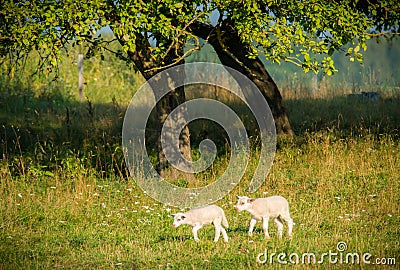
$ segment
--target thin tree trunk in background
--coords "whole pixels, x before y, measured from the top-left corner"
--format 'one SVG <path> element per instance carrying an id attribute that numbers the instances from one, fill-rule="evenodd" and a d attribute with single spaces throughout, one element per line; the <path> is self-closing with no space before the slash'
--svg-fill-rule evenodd
<path id="1" fill-rule="evenodd" d="M 79 54 L 78 57 L 78 91 L 81 104 L 83 100 L 83 86 L 84 82 L 83 71 L 83 62 L 84 58 L 83 54 Z"/>
<path id="2" fill-rule="evenodd" d="M 273 115 L 276 127 L 276 132 L 278 136 L 293 136 L 294 134 L 285 108 L 282 103 L 282 97 L 276 84 L 265 68 L 265 67 L 259 58 L 251 59 L 246 56 L 247 50 L 246 45 L 242 43 L 237 32 L 233 26 L 231 25 L 232 21 L 226 19 L 220 29 L 203 24 L 195 24 L 192 30 L 199 36 L 204 39 L 208 39 L 208 42 L 212 45 L 218 56 L 222 64 L 232 68 L 247 76 L 259 89 L 267 101 L 269 105 Z"/>

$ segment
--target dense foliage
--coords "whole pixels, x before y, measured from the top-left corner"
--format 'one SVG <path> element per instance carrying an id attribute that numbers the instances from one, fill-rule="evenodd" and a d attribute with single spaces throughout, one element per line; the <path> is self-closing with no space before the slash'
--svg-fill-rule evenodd
<path id="1" fill-rule="evenodd" d="M 394 0 L 380 1 L 321 1 L 317 0 L 301 1 L 230 1 L 226 0 L 208 1 L 203 0 L 181 1 L 172 0 L 160 1 L 75 1 L 66 1 L 4 1 L 0 16 L 0 52 L 3 61 L 7 59 L 11 63 L 22 64 L 29 51 L 36 50 L 41 56 L 39 67 L 50 70 L 55 67 L 60 59 L 60 51 L 72 45 L 85 41 L 90 44 L 88 56 L 97 50 L 101 51 L 106 48 L 108 43 L 96 34 L 98 30 L 107 25 L 112 29 L 117 39 L 128 53 L 137 50 L 139 45 L 148 48 L 148 54 L 141 57 L 154 61 L 156 67 L 162 67 L 179 61 L 193 50 L 200 48 L 203 43 L 191 31 L 191 25 L 212 26 L 214 31 L 219 31 L 219 25 L 228 22 L 235 27 L 243 43 L 247 45 L 245 49 L 250 57 L 257 57 L 260 52 L 269 60 L 277 63 L 284 61 L 293 63 L 307 71 L 312 70 L 316 73 L 320 70 L 329 75 L 336 71 L 331 55 L 336 51 L 342 50 L 344 45 L 349 44 L 345 52 L 351 61 L 362 61 L 362 51 L 366 49 L 366 40 L 374 36 L 388 36 L 399 31 L 400 3 Z M 180 50 L 184 45 L 192 44 L 189 51 Z M 173 50 L 175 59 L 167 59 Z M 114 52 L 125 58 L 122 51 Z M 128 56 L 127 61 L 132 61 Z"/>

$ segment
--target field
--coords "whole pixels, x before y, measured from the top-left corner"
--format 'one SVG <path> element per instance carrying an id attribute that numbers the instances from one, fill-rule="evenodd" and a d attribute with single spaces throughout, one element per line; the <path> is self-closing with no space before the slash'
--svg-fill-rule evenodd
<path id="1" fill-rule="evenodd" d="M 208 269 L 322 268 L 326 269 L 353 268 L 359 255 L 360 262 L 357 268 L 387 268 L 397 269 L 400 262 L 400 99 L 397 87 L 383 93 L 380 101 L 350 100 L 343 95 L 353 89 L 334 90 L 324 85 L 324 97 L 314 97 L 295 93 L 288 86 L 284 90 L 285 102 L 296 134 L 296 138 L 279 138 L 273 166 L 263 186 L 251 196 L 258 197 L 279 194 L 288 199 L 295 224 L 293 239 L 277 239 L 275 224 L 270 222 L 271 240 L 264 240 L 260 222 L 253 237 L 247 235 L 250 214 L 235 212 L 236 195 L 248 195 L 246 190 L 257 160 L 257 147 L 253 146 L 252 159 L 241 183 L 217 204 L 225 210 L 229 224 L 229 243 L 213 242 L 214 231 L 212 225 L 199 230 L 200 243 L 194 243 L 190 226 L 173 228 L 171 214 L 180 210 L 163 205 L 147 196 L 127 174 L 121 147 L 121 128 L 125 110 L 135 90 L 143 83 L 143 79 L 116 59 L 105 63 L 93 58 L 85 67 L 85 99 L 81 104 L 77 95 L 75 57 L 60 68 L 60 77 L 53 81 L 40 76 L 29 77 L 29 62 L 25 73 L 16 74 L 13 79 L 2 78 L 0 84 L 0 134 L 2 158 L 0 164 L 0 269 Z M 224 169 L 230 158 L 222 151 L 211 169 L 196 178 L 212 182 Z M 199 132 L 194 128 L 192 135 L 195 139 Z M 278 258 L 288 264 L 279 263 Z"/>

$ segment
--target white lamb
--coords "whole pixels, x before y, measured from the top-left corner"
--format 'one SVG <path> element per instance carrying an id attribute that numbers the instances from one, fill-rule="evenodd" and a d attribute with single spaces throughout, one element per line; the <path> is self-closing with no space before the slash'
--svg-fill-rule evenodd
<path id="1" fill-rule="evenodd" d="M 272 196 L 265 198 L 260 198 L 254 199 L 244 196 L 238 196 L 238 201 L 235 207 L 237 212 L 243 211 L 244 210 L 249 212 L 252 216 L 250 223 L 248 234 L 251 236 L 255 225 L 258 219 L 263 221 L 263 228 L 265 235 L 266 239 L 270 238 L 268 231 L 268 224 L 269 218 L 273 218 L 278 229 L 278 235 L 280 239 L 282 236 L 284 226 L 282 220 L 286 220 L 288 227 L 288 235 L 291 239 L 292 235 L 293 221 L 290 216 L 289 210 L 289 206 L 288 202 L 284 197 L 280 196 Z"/>
<path id="2" fill-rule="evenodd" d="M 194 208 L 184 213 L 173 214 L 174 220 L 173 226 L 176 227 L 180 226 L 182 224 L 187 224 L 193 226 L 192 232 L 193 230 L 194 240 L 198 243 L 199 239 L 197 235 L 197 231 L 205 225 L 213 223 L 215 227 L 215 235 L 214 242 L 217 242 L 220 236 L 221 231 L 225 242 L 228 242 L 228 237 L 226 232 L 224 228 L 228 228 L 228 223 L 225 215 L 223 209 L 215 205 L 210 205 L 208 206 Z"/>

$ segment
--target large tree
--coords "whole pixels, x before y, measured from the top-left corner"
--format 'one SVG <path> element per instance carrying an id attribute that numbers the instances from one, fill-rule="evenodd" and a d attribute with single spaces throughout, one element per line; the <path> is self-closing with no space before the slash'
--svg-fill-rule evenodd
<path id="1" fill-rule="evenodd" d="M 139 72 L 147 79 L 168 67 L 183 63 L 186 56 L 208 42 L 214 47 L 222 63 L 241 72 L 250 78 L 259 88 L 269 103 L 275 119 L 278 134 L 293 134 L 278 88 L 262 63 L 261 57 L 278 64 L 283 61 L 290 62 L 306 71 L 321 72 L 330 75 L 337 71 L 331 56 L 336 51 L 341 51 L 349 56 L 349 60 L 362 62 L 362 51 L 366 49 L 366 40 L 372 37 L 391 37 L 399 32 L 400 3 L 396 0 L 379 1 L 374 0 L 322 1 L 318 0 L 300 1 L 219 0 L 215 1 L 198 0 L 184 1 L 171 0 L 157 1 L 124 0 L 120 1 L 81 1 L 68 0 L 64 1 L 3 1 L 0 13 L 0 53 L 3 61 L 8 60 L 12 69 L 18 66 L 29 53 L 34 50 L 40 55 L 39 69 L 51 70 L 56 68 L 61 58 L 61 50 L 68 50 L 72 44 L 86 42 L 89 51 L 107 49 L 107 43 L 95 34 L 103 26 L 109 26 L 125 52 L 114 52 L 129 62 L 133 62 Z M 160 124 L 173 108 L 185 100 L 183 88 L 178 88 L 157 106 Z M 181 134 L 180 143 L 181 151 L 186 158 L 190 160 L 190 147 L 189 132 L 187 128 Z M 162 151 L 160 151 L 160 165 L 165 163 Z M 217 20 L 213 20 L 213 16 L 218 16 Z"/>

